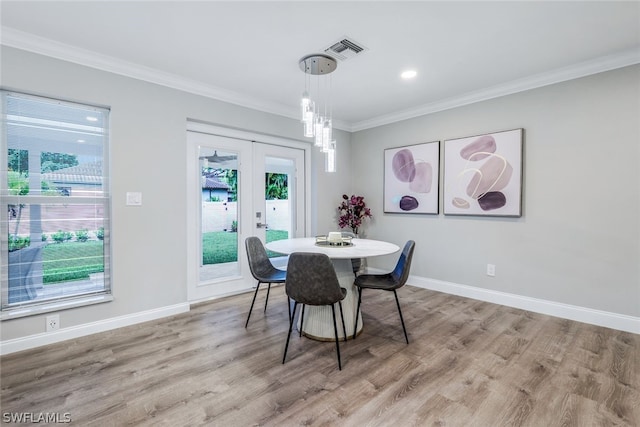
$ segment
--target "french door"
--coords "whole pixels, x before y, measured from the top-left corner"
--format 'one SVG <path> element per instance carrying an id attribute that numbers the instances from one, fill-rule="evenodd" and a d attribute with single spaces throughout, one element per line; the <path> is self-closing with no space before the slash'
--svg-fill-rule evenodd
<path id="1" fill-rule="evenodd" d="M 305 159 L 308 155 L 307 144 L 259 136 L 248 138 L 245 134 L 217 128 L 195 126 L 196 130 L 190 130 L 187 135 L 189 165 L 188 216 L 191 220 L 188 224 L 188 297 L 191 302 L 241 292 L 256 286 L 248 267 L 244 241 L 248 236 L 257 236 L 264 242 L 292 237 L 305 236 L 307 224 Z M 286 259 L 276 254 L 271 254 L 273 264 L 285 263 Z"/>

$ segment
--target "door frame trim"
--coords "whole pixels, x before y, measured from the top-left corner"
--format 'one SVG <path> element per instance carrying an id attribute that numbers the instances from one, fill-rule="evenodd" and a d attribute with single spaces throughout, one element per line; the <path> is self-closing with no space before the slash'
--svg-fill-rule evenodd
<path id="1" fill-rule="evenodd" d="M 214 135 L 222 137 L 237 139 L 266 144 L 276 145 L 304 150 L 304 175 L 305 179 L 304 198 L 305 222 L 304 233 L 306 237 L 311 233 L 311 146 L 308 142 L 243 130 L 204 123 L 187 119 L 186 131 Z M 187 137 L 186 182 L 186 190 L 185 194 L 187 207 L 185 218 L 186 222 L 187 258 L 186 272 L 187 300 L 191 303 L 198 302 L 197 296 L 191 294 L 191 289 L 197 286 L 198 280 L 198 271 L 194 266 L 193 260 L 198 258 L 197 250 L 194 240 L 198 226 L 196 217 L 197 213 L 195 208 L 198 195 L 196 196 L 192 188 L 193 182 L 189 177 L 193 176 L 197 171 L 198 166 L 194 152 L 195 148 L 190 146 Z"/>

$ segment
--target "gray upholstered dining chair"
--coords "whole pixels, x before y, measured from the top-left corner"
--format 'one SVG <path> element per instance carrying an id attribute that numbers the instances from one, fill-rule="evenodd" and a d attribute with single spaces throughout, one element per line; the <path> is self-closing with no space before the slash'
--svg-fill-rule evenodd
<path id="1" fill-rule="evenodd" d="M 245 243 L 251 275 L 258 281 L 244 328 L 247 327 L 260 285 L 264 282 L 268 284 L 264 310 L 266 311 L 270 289 L 272 283 L 284 283 L 286 278 L 286 271 L 274 267 L 269 259 L 265 248 L 261 241 L 258 237 L 253 236 L 246 238 Z M 289 318 L 291 318 L 291 313 L 288 305 Z"/>
<path id="2" fill-rule="evenodd" d="M 293 311 L 290 320 L 289 330 L 283 356 L 284 365 L 288 348 L 298 303 L 303 305 L 300 321 L 300 331 L 302 331 L 304 319 L 304 309 L 305 305 L 320 306 L 331 305 L 339 371 L 341 368 L 341 364 L 338 334 L 335 313 L 335 303 L 339 304 L 345 342 L 347 338 L 341 301 L 345 298 L 347 291 L 340 286 L 333 264 L 327 255 L 319 253 L 294 252 L 290 255 L 287 268 L 287 278 L 285 282 L 285 290 L 289 298 L 294 301 Z"/>
<path id="3" fill-rule="evenodd" d="M 358 316 L 360 309 L 362 297 L 362 292 L 364 288 L 388 291 L 392 291 L 394 294 L 406 342 L 409 343 L 400 305 L 396 290 L 405 285 L 409 275 L 415 244 L 414 240 L 409 240 L 405 245 L 393 271 L 385 274 L 364 274 L 357 276 L 354 283 L 358 288 L 359 293 L 356 314 L 354 330 L 354 339 L 355 339 L 358 323 Z"/>

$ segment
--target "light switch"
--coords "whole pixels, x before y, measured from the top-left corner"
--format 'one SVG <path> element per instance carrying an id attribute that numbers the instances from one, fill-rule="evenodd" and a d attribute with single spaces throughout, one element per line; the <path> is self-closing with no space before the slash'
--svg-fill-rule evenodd
<path id="1" fill-rule="evenodd" d="M 129 206 L 141 206 L 142 204 L 142 193 L 140 192 L 127 192 L 126 195 L 126 205 Z"/>

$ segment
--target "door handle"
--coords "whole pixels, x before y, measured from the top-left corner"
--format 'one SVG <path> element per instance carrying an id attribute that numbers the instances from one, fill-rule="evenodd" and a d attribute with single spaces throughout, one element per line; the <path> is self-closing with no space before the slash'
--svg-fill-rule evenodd
<path id="1" fill-rule="evenodd" d="M 259 228 L 267 228 L 269 224 L 263 223 L 258 222 L 257 224 L 256 222 L 256 227 Z"/>

